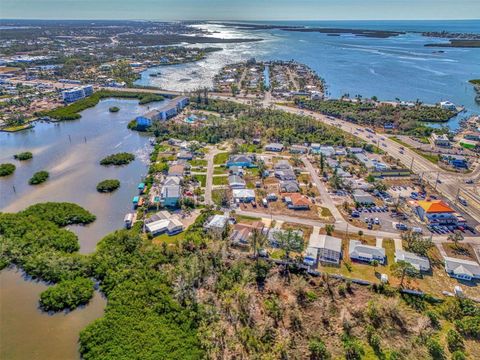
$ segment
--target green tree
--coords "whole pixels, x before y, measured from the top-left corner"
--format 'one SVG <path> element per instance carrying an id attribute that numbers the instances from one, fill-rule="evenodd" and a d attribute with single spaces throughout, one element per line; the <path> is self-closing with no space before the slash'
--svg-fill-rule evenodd
<path id="1" fill-rule="evenodd" d="M 454 352 L 458 350 L 464 350 L 464 344 L 462 336 L 455 330 L 454 329 L 450 329 L 447 333 L 447 344 L 449 351 L 453 353 Z"/>
<path id="2" fill-rule="evenodd" d="M 335 226 L 332 224 L 326 224 L 325 226 L 325 230 L 327 234 L 327 235 L 331 236 L 333 233 L 335 229 Z"/>
<path id="3" fill-rule="evenodd" d="M 310 360 L 327 360 L 331 359 L 331 355 L 328 350 L 325 344 L 322 340 L 318 339 L 312 339 L 309 343 Z"/>
<path id="4" fill-rule="evenodd" d="M 377 260 L 372 260 L 371 262 L 371 266 L 372 265 L 374 269 L 374 273 L 376 273 L 376 268 L 378 267 L 379 263 L 379 261 Z"/>
<path id="5" fill-rule="evenodd" d="M 447 240 L 452 241 L 457 249 L 459 248 L 459 243 L 464 240 L 464 237 L 460 231 L 456 230 L 454 233 L 449 235 L 447 239 Z"/>
<path id="6" fill-rule="evenodd" d="M 403 284 L 405 277 L 413 277 L 415 276 L 417 272 L 415 268 L 409 263 L 405 261 L 401 260 L 394 263 L 390 266 L 391 271 L 394 276 L 400 279 L 400 287 L 403 287 Z"/>

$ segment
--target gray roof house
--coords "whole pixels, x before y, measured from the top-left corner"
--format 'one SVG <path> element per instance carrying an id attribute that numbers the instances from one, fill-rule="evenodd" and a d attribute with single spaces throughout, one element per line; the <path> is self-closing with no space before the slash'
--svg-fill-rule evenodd
<path id="1" fill-rule="evenodd" d="M 291 193 L 300 192 L 300 188 L 297 182 L 298 181 L 290 180 L 285 180 L 287 181 L 282 181 L 280 182 L 280 186 L 281 192 Z"/>
<path id="2" fill-rule="evenodd" d="M 288 169 L 280 170 L 275 170 L 274 174 L 276 178 L 280 179 L 281 180 L 296 180 L 296 175 L 292 168 Z"/>
<path id="3" fill-rule="evenodd" d="M 309 241 L 306 257 L 310 256 L 309 255 L 308 249 L 317 249 L 317 256 L 315 262 L 339 264 L 341 259 L 342 251 L 342 240 L 333 236 L 316 234 L 312 234 L 312 235 Z M 315 252 L 311 250 L 310 252 L 314 254 Z"/>
<path id="4" fill-rule="evenodd" d="M 350 240 L 349 247 L 349 256 L 351 260 L 355 260 L 369 262 L 376 260 L 383 264 L 384 264 L 386 259 L 385 252 L 384 248 L 362 244 L 359 240 Z"/>
<path id="5" fill-rule="evenodd" d="M 230 175 L 228 178 L 228 180 L 230 188 L 235 189 L 243 189 L 246 187 L 246 183 L 244 179 L 241 177 L 237 175 Z"/>
<path id="6" fill-rule="evenodd" d="M 288 160 L 286 160 L 282 159 L 277 162 L 274 167 L 275 170 L 285 170 L 292 169 L 292 165 L 290 164 Z"/>
<path id="7" fill-rule="evenodd" d="M 279 143 L 270 143 L 265 146 L 265 150 L 268 151 L 279 152 L 283 151 L 284 147 L 283 144 Z"/>
<path id="8" fill-rule="evenodd" d="M 464 280 L 480 279 L 480 266 L 477 262 L 455 258 L 449 257 L 444 257 L 445 263 L 445 269 L 448 275 L 452 277 L 457 279 Z"/>
<path id="9" fill-rule="evenodd" d="M 404 261 L 412 265 L 416 270 L 421 271 L 429 271 L 430 269 L 430 263 L 427 257 L 421 256 L 414 253 L 401 250 L 397 250 L 396 252 L 395 250 L 395 262 L 402 261 Z"/>
<path id="10" fill-rule="evenodd" d="M 354 201 L 360 204 L 366 204 L 364 205 L 374 204 L 374 200 L 373 196 L 362 190 L 359 189 L 354 191 L 353 196 Z"/>
<path id="11" fill-rule="evenodd" d="M 217 231 L 223 231 L 225 228 L 228 221 L 228 217 L 229 216 L 216 214 L 204 225 L 204 229 L 208 230 Z"/>

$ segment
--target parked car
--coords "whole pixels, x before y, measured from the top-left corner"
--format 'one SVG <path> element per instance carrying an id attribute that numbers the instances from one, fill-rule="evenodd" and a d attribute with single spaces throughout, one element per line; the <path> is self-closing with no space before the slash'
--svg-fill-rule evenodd
<path id="1" fill-rule="evenodd" d="M 408 230 L 408 226 L 402 223 L 398 223 L 395 225 L 396 229 L 401 230 L 403 231 Z"/>

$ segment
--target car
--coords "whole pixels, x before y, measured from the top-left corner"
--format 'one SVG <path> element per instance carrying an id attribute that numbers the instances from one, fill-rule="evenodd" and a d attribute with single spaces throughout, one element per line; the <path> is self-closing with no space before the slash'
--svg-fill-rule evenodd
<path id="1" fill-rule="evenodd" d="M 360 213 L 357 211 L 352 211 L 351 216 L 351 217 L 355 218 L 359 218 L 360 217 Z"/>
<path id="2" fill-rule="evenodd" d="M 400 155 L 401 154 L 404 154 L 404 151 L 403 150 L 399 150 Z"/>
<path id="3" fill-rule="evenodd" d="M 464 183 L 469 184 L 474 184 L 474 180 L 472 179 L 468 179 L 464 181 L 466 182 Z"/>
<path id="4" fill-rule="evenodd" d="M 377 218 L 374 219 L 374 224 L 379 225 L 380 224 L 380 220 Z"/>
<path id="5" fill-rule="evenodd" d="M 408 226 L 402 223 L 398 223 L 395 225 L 396 229 L 406 231 L 404 230 L 408 230 Z"/>
<path id="6" fill-rule="evenodd" d="M 388 146 L 384 143 L 382 143 L 383 148 L 384 147 L 386 147 Z"/>
<path id="7" fill-rule="evenodd" d="M 369 222 L 369 218 L 367 217 L 363 220 L 367 223 Z"/>
<path id="8" fill-rule="evenodd" d="M 421 234 L 423 233 L 423 229 L 419 227 L 412 227 L 412 232 L 416 233 Z"/>
<path id="9" fill-rule="evenodd" d="M 369 223 L 367 227 L 370 231 L 373 227 L 372 223 Z"/>

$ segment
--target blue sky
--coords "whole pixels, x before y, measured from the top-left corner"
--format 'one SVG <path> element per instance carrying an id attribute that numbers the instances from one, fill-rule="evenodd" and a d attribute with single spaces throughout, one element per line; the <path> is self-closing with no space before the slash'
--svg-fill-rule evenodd
<path id="1" fill-rule="evenodd" d="M 299 20 L 378 19 L 480 19 L 480 0 L 0 0 L 0 18 L 77 19 L 137 19 L 170 20 L 207 19 L 218 20 Z"/>

